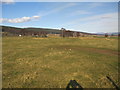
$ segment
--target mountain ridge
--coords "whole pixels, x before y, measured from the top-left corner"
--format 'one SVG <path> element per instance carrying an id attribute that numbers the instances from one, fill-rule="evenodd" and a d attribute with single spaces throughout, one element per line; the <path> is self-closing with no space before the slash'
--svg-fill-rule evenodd
<path id="1" fill-rule="evenodd" d="M 16 32 L 20 31 L 21 30 L 32 31 L 36 32 L 41 31 L 43 31 L 54 34 L 61 34 L 61 30 L 60 29 L 56 29 L 46 28 L 40 28 L 32 27 L 20 28 L 16 27 L 8 26 L 1 25 L 0 27 L 2 28 L 2 32 L 13 32 L 11 31 L 15 32 L 13 31 L 18 30 Z M 68 31 L 79 32 L 85 34 L 90 34 L 92 33 L 83 32 L 70 30 Z M 67 30 L 67 29 L 66 28 L 66 30 Z"/>

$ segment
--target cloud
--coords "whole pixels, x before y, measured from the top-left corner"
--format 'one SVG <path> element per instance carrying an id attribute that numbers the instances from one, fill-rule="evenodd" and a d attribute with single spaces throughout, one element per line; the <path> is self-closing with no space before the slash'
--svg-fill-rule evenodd
<path id="1" fill-rule="evenodd" d="M 76 5 L 76 3 L 71 3 L 63 5 L 62 5 L 52 10 L 46 12 L 41 15 L 41 14 L 38 15 L 44 16 L 58 12 L 59 12 L 65 9 Z"/>
<path id="2" fill-rule="evenodd" d="M 81 24 L 74 26 L 74 28 L 83 30 L 87 32 L 94 32 L 92 33 L 101 32 L 107 32 L 105 33 L 110 32 L 118 32 L 118 20 L 110 19 L 112 20 L 106 19 L 102 19 L 99 21 L 100 20 L 97 21 L 89 22 L 82 24 Z"/>
<path id="3" fill-rule="evenodd" d="M 11 4 L 15 2 L 14 0 L 0 0 L 0 3 L 7 4 Z"/>
<path id="4" fill-rule="evenodd" d="M 74 13 L 71 13 L 67 16 L 71 16 L 82 15 L 86 15 L 91 14 L 93 13 L 85 10 L 77 10 L 79 11 L 74 11 Z"/>
<path id="5" fill-rule="evenodd" d="M 84 14 L 90 14 L 92 13 L 84 10 L 80 10 L 75 13 L 79 15 Z"/>
<path id="6" fill-rule="evenodd" d="M 83 18 L 80 18 L 67 23 L 64 25 L 74 25 L 72 24 L 76 25 L 76 23 L 85 22 L 89 22 L 98 21 L 104 19 L 110 19 L 108 20 L 114 19 L 118 19 L 118 13 L 106 13 L 108 14 L 104 14 L 92 16 Z"/>
<path id="7" fill-rule="evenodd" d="M 118 19 L 118 13 L 105 13 L 107 14 L 103 14 L 89 17 L 80 19 L 83 21 L 89 21 L 87 20 L 91 21 L 96 20 L 109 19 Z"/>
<path id="8" fill-rule="evenodd" d="M 39 19 L 41 17 L 39 16 L 34 16 L 31 18 L 35 19 Z"/>
<path id="9" fill-rule="evenodd" d="M 77 30 L 83 30 L 89 32 L 102 32 L 100 31 L 107 32 L 111 32 L 118 31 L 118 13 L 114 12 L 116 13 L 109 13 L 98 15 L 88 17 L 84 18 L 80 18 L 67 23 L 63 23 L 65 24 L 62 26 L 67 27 L 73 28 Z"/>
<path id="10" fill-rule="evenodd" d="M 22 2 L 119 2 L 119 0 L 17 0 L 15 1 Z"/>
<path id="11" fill-rule="evenodd" d="M 21 23 L 30 21 L 34 19 L 39 19 L 40 17 L 41 16 L 41 17 L 44 16 L 58 12 L 63 10 L 63 9 L 71 7 L 76 5 L 76 3 L 70 3 L 63 5 L 59 7 L 46 12 L 42 14 L 43 15 L 39 14 L 37 16 L 27 17 L 18 18 L 10 19 L 4 18 L 0 18 L 0 23 L 7 23 L 5 22 L 12 23 Z M 13 0 L 5 0 L 4 2 L 6 3 L 13 2 Z M 3 2 L 3 1 L 2 0 L 2 2 Z"/>
<path id="12" fill-rule="evenodd" d="M 34 16 L 30 17 L 26 17 L 18 18 L 10 19 L 4 18 L 0 18 L 0 23 L 6 23 L 4 22 L 13 23 L 21 23 L 30 21 L 35 19 L 39 19 L 41 17 L 39 16 Z"/>
<path id="13" fill-rule="evenodd" d="M 88 7 L 91 9 L 91 8 L 95 8 L 98 7 L 103 6 L 103 3 L 99 2 L 92 2 L 94 3 L 90 3 Z"/>

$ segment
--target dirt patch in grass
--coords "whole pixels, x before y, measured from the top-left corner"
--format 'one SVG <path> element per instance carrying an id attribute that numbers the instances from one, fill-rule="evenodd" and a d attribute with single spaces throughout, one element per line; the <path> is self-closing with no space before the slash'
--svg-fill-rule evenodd
<path id="1" fill-rule="evenodd" d="M 49 39 L 47 38 L 32 38 L 35 39 Z"/>
<path id="2" fill-rule="evenodd" d="M 62 45 L 58 46 L 51 46 L 56 48 L 59 49 L 67 50 L 65 49 L 72 50 L 77 50 L 84 51 L 92 53 L 93 52 L 94 53 L 98 53 L 112 56 L 116 55 L 114 56 L 119 56 L 120 54 L 120 52 L 118 51 L 111 50 L 107 49 L 99 49 L 97 48 L 85 47 L 76 46 L 72 45 L 74 46 L 65 45 Z"/>

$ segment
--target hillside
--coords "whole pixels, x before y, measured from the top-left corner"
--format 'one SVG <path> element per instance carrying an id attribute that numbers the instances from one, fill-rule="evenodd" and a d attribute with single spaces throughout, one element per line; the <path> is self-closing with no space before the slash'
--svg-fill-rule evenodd
<path id="1" fill-rule="evenodd" d="M 34 27 L 26 28 L 20 28 L 7 26 L 0 26 L 1 29 L 2 27 L 2 32 L 7 32 L 13 34 L 21 34 L 21 32 L 24 32 L 22 31 L 30 33 L 31 32 L 45 32 L 49 34 L 61 34 L 61 30 L 57 29 L 41 28 L 32 28 Z M 79 32 L 85 34 L 91 34 L 89 33 L 83 32 Z M 73 32 L 77 32 L 79 31 L 75 31 Z M 70 31 L 72 31 L 71 29 Z"/>
<path id="2" fill-rule="evenodd" d="M 2 27 L 2 32 L 6 32 L 13 33 L 14 35 L 14 33 L 18 34 L 21 33 L 22 29 L 23 30 L 27 32 L 32 32 L 30 31 L 34 32 L 38 32 L 43 31 L 49 33 L 53 33 L 60 34 L 61 32 L 61 31 L 57 29 L 53 29 L 43 28 L 19 28 L 7 26 L 0 26 L 1 29 Z"/>

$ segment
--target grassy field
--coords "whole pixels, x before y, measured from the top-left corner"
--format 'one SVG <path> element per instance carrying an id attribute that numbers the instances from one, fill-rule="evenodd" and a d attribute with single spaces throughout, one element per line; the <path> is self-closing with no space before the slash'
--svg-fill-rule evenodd
<path id="1" fill-rule="evenodd" d="M 70 80 L 71 80 L 75 79 L 82 87 L 87 88 L 114 88 L 114 87 L 111 83 L 105 76 L 109 76 L 116 84 L 120 83 L 118 81 L 118 39 L 116 38 L 96 38 L 91 37 L 69 38 L 45 38 L 23 37 L 3 37 L 2 42 L 3 49 L 2 53 L 3 71 L 3 88 L 11 87 L 14 88 L 65 88 Z"/>

